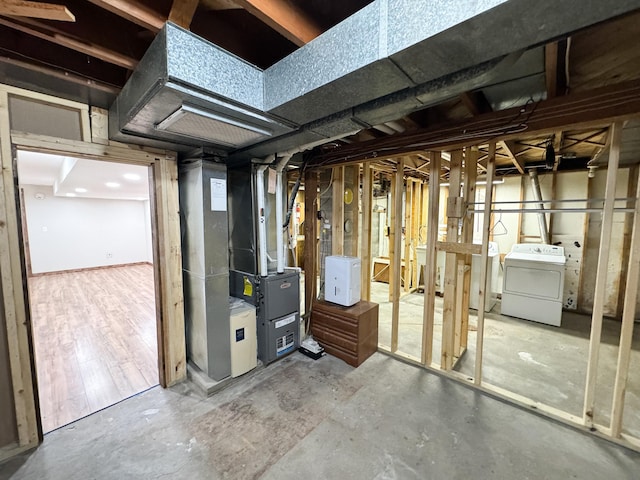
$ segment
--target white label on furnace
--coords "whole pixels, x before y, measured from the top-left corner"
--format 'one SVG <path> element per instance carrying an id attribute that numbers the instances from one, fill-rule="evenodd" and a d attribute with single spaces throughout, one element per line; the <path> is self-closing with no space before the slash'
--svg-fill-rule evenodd
<path id="1" fill-rule="evenodd" d="M 278 328 L 289 324 L 294 322 L 296 318 L 295 314 L 287 317 L 281 320 L 275 322 L 275 327 Z"/>
<path id="2" fill-rule="evenodd" d="M 211 211 L 227 211 L 227 202 L 226 181 L 225 179 L 212 178 L 210 179 L 211 199 Z"/>

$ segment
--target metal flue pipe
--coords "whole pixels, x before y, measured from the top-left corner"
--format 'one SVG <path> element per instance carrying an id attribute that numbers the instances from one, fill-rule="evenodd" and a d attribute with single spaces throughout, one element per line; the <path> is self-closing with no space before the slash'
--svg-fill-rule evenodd
<path id="1" fill-rule="evenodd" d="M 539 202 L 539 210 L 545 211 L 544 204 L 542 198 L 538 175 L 536 169 L 529 170 L 529 171 L 534 199 Z M 540 231 L 541 243 L 550 244 L 550 242 L 545 213 L 541 212 L 537 214 L 538 218 L 539 227 Z"/>
<path id="2" fill-rule="evenodd" d="M 277 251 L 276 255 L 277 263 L 277 273 L 284 273 L 286 250 L 285 252 L 284 243 L 283 211 L 284 207 L 283 196 L 286 192 L 285 191 L 283 179 L 283 171 L 286 165 L 289 161 L 292 155 L 288 154 L 280 158 L 276 164 L 276 241 Z"/>

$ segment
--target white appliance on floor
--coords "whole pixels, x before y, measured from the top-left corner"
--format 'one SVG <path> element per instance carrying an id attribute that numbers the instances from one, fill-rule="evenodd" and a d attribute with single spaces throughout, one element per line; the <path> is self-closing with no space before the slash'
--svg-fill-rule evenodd
<path id="1" fill-rule="evenodd" d="M 490 312 L 496 303 L 499 287 L 499 278 L 500 260 L 498 244 L 495 242 L 489 242 L 488 249 L 488 261 L 487 276 L 489 279 L 489 287 L 485 293 L 485 312 Z M 479 303 L 480 276 L 482 267 L 481 254 L 472 254 L 471 275 L 471 282 L 469 302 L 469 307 L 476 310 L 478 309 Z"/>
<path id="2" fill-rule="evenodd" d="M 327 256 L 325 260 L 325 300 L 345 306 L 352 306 L 360 301 L 361 289 L 361 261 L 358 257 L 342 256 Z"/>
<path id="3" fill-rule="evenodd" d="M 231 353 L 231 377 L 237 377 L 248 372 L 257 366 L 257 341 L 256 310 L 254 306 L 242 300 L 230 296 L 230 331 Z"/>
<path id="4" fill-rule="evenodd" d="M 561 326 L 563 294 L 566 258 L 563 247 L 543 244 L 515 244 L 505 258 L 502 297 L 501 314 L 507 315 L 555 326 Z"/>

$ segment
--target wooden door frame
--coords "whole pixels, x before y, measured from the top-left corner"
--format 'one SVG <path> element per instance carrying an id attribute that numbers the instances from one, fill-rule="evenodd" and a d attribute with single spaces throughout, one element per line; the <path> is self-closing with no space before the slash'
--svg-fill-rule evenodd
<path id="1" fill-rule="evenodd" d="M 186 379 L 186 353 L 179 210 L 176 152 L 114 143 L 104 139 L 99 143 L 63 139 L 19 132 L 9 131 L 8 95 L 27 97 L 78 110 L 81 114 L 83 139 L 91 140 L 88 106 L 0 84 L 0 263 L 2 292 L 7 328 L 7 336 L 18 438 L 18 444 L 0 449 L 0 461 L 36 446 L 43 440 L 38 404 L 30 319 L 22 234 L 22 225 L 17 177 L 13 153 L 14 149 L 141 165 L 150 167 L 152 180 L 150 200 L 154 249 L 154 272 L 155 276 L 158 343 L 159 383 L 165 388 Z"/>

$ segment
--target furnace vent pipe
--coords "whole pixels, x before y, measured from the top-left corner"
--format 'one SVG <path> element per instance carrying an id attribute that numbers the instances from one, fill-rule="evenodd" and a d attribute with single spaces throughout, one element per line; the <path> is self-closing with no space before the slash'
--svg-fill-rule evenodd
<path id="1" fill-rule="evenodd" d="M 542 196 L 537 171 L 533 169 L 529 171 L 534 198 L 539 204 L 539 209 L 544 210 L 545 208 L 542 202 Z M 541 243 L 550 244 L 548 231 L 547 226 L 545 213 L 541 212 L 537 214 L 540 232 L 540 236 L 542 241 Z"/>
<path id="2" fill-rule="evenodd" d="M 283 178 L 283 170 L 291 158 L 292 154 L 286 154 L 276 162 L 276 231 L 277 261 L 277 273 L 284 273 L 285 261 L 283 215 L 283 196 L 285 193 Z"/>
<path id="3" fill-rule="evenodd" d="M 258 218 L 258 233 L 260 273 L 261 277 L 268 277 L 267 248 L 266 225 L 265 207 L 264 174 L 269 165 L 265 164 L 266 165 L 258 165 L 256 172 L 256 179 Z"/>

